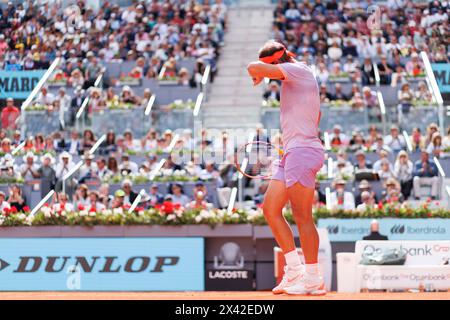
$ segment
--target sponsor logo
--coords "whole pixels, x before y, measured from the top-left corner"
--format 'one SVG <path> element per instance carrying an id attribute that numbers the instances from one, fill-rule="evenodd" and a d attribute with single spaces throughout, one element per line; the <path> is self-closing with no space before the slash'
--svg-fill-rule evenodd
<path id="1" fill-rule="evenodd" d="M 391 247 L 391 249 L 395 249 L 396 248 L 410 256 L 430 256 L 433 254 L 432 251 L 432 247 L 428 245 L 425 245 L 421 247 L 414 247 L 406 248 L 401 245 L 399 246 L 401 247 L 394 247 L 396 246 Z M 381 253 L 383 249 L 387 248 L 389 247 L 376 247 L 373 245 L 366 245 L 362 251 L 366 254 Z"/>
<path id="2" fill-rule="evenodd" d="M 337 234 L 339 231 L 339 226 L 335 225 L 331 225 L 327 227 L 328 233 L 331 234 Z"/>
<path id="3" fill-rule="evenodd" d="M 209 279 L 247 279 L 249 278 L 248 273 L 248 271 L 244 270 L 217 270 L 215 271 L 209 271 L 208 274 Z"/>
<path id="4" fill-rule="evenodd" d="M 17 265 L 13 266 L 7 261 L 0 259 L 0 271 L 1 271 L 11 266 L 14 273 L 33 273 L 37 272 L 56 273 L 62 272 L 66 267 L 86 273 L 116 273 L 121 272 L 131 273 L 150 272 L 154 273 L 159 272 L 164 272 L 165 268 L 177 265 L 179 261 L 179 257 L 173 256 L 164 257 L 160 256 L 153 258 L 146 256 L 135 256 L 127 258 L 123 264 L 118 262 L 118 257 L 112 256 L 92 256 L 88 257 L 80 256 L 73 257 L 67 256 L 50 256 L 46 257 L 34 256 L 20 256 Z"/>
<path id="5" fill-rule="evenodd" d="M 405 226 L 403 225 L 394 225 L 391 229 L 391 231 L 390 229 L 391 234 L 403 234 L 405 231 Z"/>

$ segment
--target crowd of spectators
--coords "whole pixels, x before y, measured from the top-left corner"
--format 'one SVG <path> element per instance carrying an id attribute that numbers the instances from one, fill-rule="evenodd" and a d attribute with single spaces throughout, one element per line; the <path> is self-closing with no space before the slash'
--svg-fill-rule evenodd
<path id="1" fill-rule="evenodd" d="M 374 64 L 378 67 L 381 85 L 389 85 L 398 89 L 398 102 L 404 111 L 409 109 L 413 103 L 428 104 L 433 102 L 431 93 L 425 82 L 420 80 L 425 74 L 424 65 L 419 53 L 424 50 L 432 63 L 449 63 L 448 38 L 448 15 L 450 8 L 448 2 L 436 1 L 428 1 L 394 0 L 381 3 L 366 0 L 354 1 L 308 1 L 278 0 L 274 12 L 274 21 L 272 29 L 272 38 L 283 43 L 303 61 L 312 66 L 315 71 L 317 80 L 321 86 L 321 103 L 330 104 L 340 101 L 357 109 L 368 108 L 372 110 L 379 104 L 375 93 L 368 87 L 376 84 Z M 278 89 L 270 85 L 263 97 L 267 100 L 279 100 Z M 412 90 L 410 81 L 413 77 L 418 79 L 417 90 Z M 343 89 L 342 83 L 352 83 L 351 90 Z M 378 111 L 374 111 L 372 118 L 379 119 Z"/>
<path id="2" fill-rule="evenodd" d="M 331 194 L 332 206 L 348 209 L 365 209 L 367 205 L 378 205 L 381 200 L 382 203 L 401 202 L 414 199 L 418 200 L 422 198 L 421 187 L 430 186 L 430 199 L 438 199 L 440 180 L 438 168 L 434 160 L 450 152 L 450 127 L 445 134 L 440 133 L 437 124 L 433 123 L 428 126 L 426 134 L 422 134 L 419 128 L 414 128 L 408 136 L 401 134 L 397 126 L 391 126 L 389 135 L 383 136 L 375 126 L 371 126 L 368 133 L 354 132 L 350 138 L 343 133 L 340 125 L 335 125 L 330 136 L 330 144 L 336 153 L 336 157 L 330 172 L 327 161 L 323 168 L 322 174 L 328 176 L 332 171 L 333 186 L 334 190 Z M 381 182 L 383 191 L 378 199 L 376 193 L 372 191 L 371 181 Z M 355 181 L 357 193 L 352 193 L 347 187 Z M 324 194 L 317 194 L 317 202 L 324 200 Z M 368 154 L 376 154 L 375 161 L 368 159 Z M 415 161 L 410 159 L 410 155 L 415 155 Z M 406 138 L 410 143 L 409 147 Z"/>
<path id="3" fill-rule="evenodd" d="M 172 76 L 183 71 L 176 69 L 176 60 L 186 57 L 195 57 L 198 62 L 215 64 L 218 49 L 223 42 L 227 8 L 220 0 L 210 5 L 206 0 L 202 3 L 195 1 L 153 1 L 137 1 L 127 7 L 121 7 L 108 1 L 102 2 L 102 6 L 94 10 L 83 1 L 78 1 L 75 6 L 63 8 L 59 1 L 41 3 L 34 1 L 28 1 L 15 5 L 10 2 L 0 13 L 0 24 L 2 32 L 0 36 L 0 69 L 9 70 L 22 70 L 47 69 L 56 56 L 62 58 L 61 69 L 68 80 L 68 84 L 74 87 L 81 85 L 86 89 L 93 83 L 101 71 L 102 63 L 113 62 L 135 61 L 136 65 L 132 72 L 133 76 L 148 77 L 156 77 L 164 64 L 168 76 Z"/>

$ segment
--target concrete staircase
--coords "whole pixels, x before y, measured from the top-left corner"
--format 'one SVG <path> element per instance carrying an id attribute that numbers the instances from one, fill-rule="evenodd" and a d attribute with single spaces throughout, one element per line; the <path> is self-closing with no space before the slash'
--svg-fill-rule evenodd
<path id="1" fill-rule="evenodd" d="M 257 59 L 258 50 L 269 38 L 272 21 L 272 8 L 268 0 L 241 0 L 239 6 L 230 8 L 228 15 L 228 29 L 225 38 L 225 45 L 221 51 L 221 56 L 218 63 L 218 73 L 213 84 L 207 100 L 203 107 L 203 123 L 206 128 L 254 128 L 256 124 L 260 122 L 260 112 L 263 89 L 262 85 L 254 87 L 246 69 L 249 62 Z"/>

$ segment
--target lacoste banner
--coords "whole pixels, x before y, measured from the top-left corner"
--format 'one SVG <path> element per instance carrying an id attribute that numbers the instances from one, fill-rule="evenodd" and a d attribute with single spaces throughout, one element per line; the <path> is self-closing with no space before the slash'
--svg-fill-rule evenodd
<path id="1" fill-rule="evenodd" d="M 0 99 L 5 99 L 10 97 L 17 99 L 26 99 L 32 91 L 46 71 L 47 70 L 35 70 L 31 71 L 0 71 Z"/>
<path id="2" fill-rule="evenodd" d="M 450 219 L 431 218 L 429 219 L 404 219 L 387 218 L 383 219 L 378 219 L 380 227 L 380 233 L 386 236 L 391 240 L 446 240 L 450 239 Z M 330 242 L 350 242 L 360 240 L 370 233 L 370 223 L 373 219 L 344 219 L 329 218 L 325 219 L 319 219 L 318 223 L 318 227 L 327 229 L 329 233 Z"/>
<path id="3" fill-rule="evenodd" d="M 65 291 L 69 290 L 80 291 L 161 291 L 204 290 L 204 238 L 189 237 L 153 238 L 5 238 L 0 239 L 0 291 Z"/>

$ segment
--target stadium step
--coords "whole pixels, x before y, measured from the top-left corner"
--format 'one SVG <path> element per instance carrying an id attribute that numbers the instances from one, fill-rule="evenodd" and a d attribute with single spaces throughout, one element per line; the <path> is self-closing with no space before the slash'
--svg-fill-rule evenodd
<path id="1" fill-rule="evenodd" d="M 272 8 L 267 0 L 253 0 L 251 1 L 241 1 L 240 7 L 230 8 L 228 18 L 228 28 L 225 38 L 225 45 L 221 51 L 221 56 L 218 63 L 218 72 L 207 98 L 207 101 L 203 107 L 203 113 L 204 125 L 208 128 L 254 128 L 260 121 L 261 103 L 263 86 L 254 87 L 246 69 L 248 63 L 257 59 L 258 49 L 269 39 L 272 20 Z"/>

